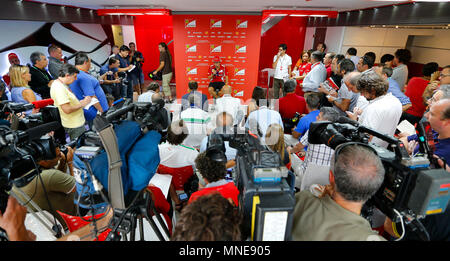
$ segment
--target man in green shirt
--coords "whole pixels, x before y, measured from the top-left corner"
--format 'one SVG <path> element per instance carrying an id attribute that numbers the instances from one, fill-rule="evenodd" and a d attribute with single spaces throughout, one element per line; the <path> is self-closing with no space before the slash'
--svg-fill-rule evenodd
<path id="1" fill-rule="evenodd" d="M 336 152 L 332 160 L 329 177 L 330 183 L 322 192 L 320 196 L 313 195 L 311 191 L 305 190 L 296 195 L 296 205 L 294 211 L 294 218 L 292 234 L 292 239 L 296 241 L 383 241 L 385 239 L 372 230 L 368 221 L 360 216 L 362 205 L 375 194 L 383 182 L 384 178 L 384 169 L 380 159 L 372 150 L 366 146 L 358 144 L 342 144 L 336 147 Z"/>

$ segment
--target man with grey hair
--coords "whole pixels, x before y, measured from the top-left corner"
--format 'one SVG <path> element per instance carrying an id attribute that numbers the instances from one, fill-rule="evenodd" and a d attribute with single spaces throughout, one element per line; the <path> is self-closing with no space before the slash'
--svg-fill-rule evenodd
<path id="1" fill-rule="evenodd" d="M 309 144 L 308 140 L 309 130 L 307 130 L 305 134 L 297 144 L 293 148 L 290 152 L 300 156 L 306 155 L 303 161 L 292 160 L 292 166 L 296 175 L 296 186 L 303 190 L 309 188 L 310 185 L 315 184 L 320 184 L 324 185 L 328 184 L 328 174 L 330 163 L 334 150 L 324 144 Z M 315 121 L 327 121 L 334 122 L 338 119 L 339 115 L 337 111 L 330 107 L 322 107 Z"/>
<path id="2" fill-rule="evenodd" d="M 30 68 L 31 80 L 29 83 L 29 85 L 33 91 L 37 93 L 44 99 L 50 98 L 50 87 L 53 82 L 53 79 L 46 69 L 48 64 L 48 60 L 46 56 L 41 52 L 33 52 L 30 56 L 30 61 L 31 63 Z"/>
<path id="3" fill-rule="evenodd" d="M 353 71 L 349 73 L 343 78 L 343 81 L 348 88 L 353 94 L 350 104 L 350 108 L 353 108 L 348 111 L 350 111 L 356 113 L 361 114 L 362 112 L 369 103 L 366 98 L 362 95 L 360 93 L 357 89 L 357 83 L 361 75 L 361 73 L 356 71 Z"/>
<path id="4" fill-rule="evenodd" d="M 381 161 L 372 148 L 362 144 L 348 144 L 344 143 L 335 148 L 337 152 L 333 157 L 329 174 L 329 181 L 330 185 L 323 189 L 321 195 L 316 196 L 309 190 L 302 191 L 296 194 L 296 205 L 294 209 L 294 218 L 292 232 L 292 239 L 297 241 L 385 241 L 383 237 L 379 236 L 377 232 L 372 230 L 370 224 L 367 220 L 360 216 L 362 207 L 366 201 L 374 195 L 383 183 L 384 177 L 384 168 Z"/>
<path id="5" fill-rule="evenodd" d="M 303 81 L 300 85 L 300 87 L 302 87 L 305 94 L 309 92 L 318 92 L 319 84 L 325 81 L 327 76 L 327 71 L 324 64 L 322 63 L 323 57 L 323 53 L 319 51 L 314 51 L 311 55 L 311 70 L 306 76 Z"/>
<path id="6" fill-rule="evenodd" d="M 412 105 L 409 97 L 405 95 L 406 94 L 401 91 L 400 87 L 396 81 L 391 77 L 393 72 L 393 69 L 389 67 L 382 67 L 381 72 L 382 77 L 389 83 L 389 87 L 388 92 L 392 93 L 401 103 L 402 105 L 402 110 L 405 111 L 409 109 Z"/>
<path id="7" fill-rule="evenodd" d="M 306 102 L 304 97 L 300 96 L 295 93 L 297 82 L 293 79 L 289 79 L 284 84 L 283 89 L 285 96 L 279 99 L 279 112 L 282 118 L 284 126 L 284 134 L 292 134 L 292 129 L 296 127 L 296 124 L 292 122 L 292 120 L 296 114 L 302 115 L 306 113 Z"/>
<path id="8" fill-rule="evenodd" d="M 388 88 L 388 84 L 380 75 L 373 71 L 372 71 L 362 74 L 357 84 L 357 88 L 366 98 L 369 102 L 369 104 L 358 118 L 358 115 L 351 112 L 346 112 L 352 120 L 358 120 L 360 124 L 373 129 L 378 132 L 393 136 L 402 114 L 402 106 L 399 100 L 390 93 L 387 92 Z M 386 148 L 388 143 L 373 136 L 371 142 Z"/>
<path id="9" fill-rule="evenodd" d="M 217 134 L 233 134 L 233 130 L 232 126 L 234 121 L 232 115 L 226 111 L 222 111 L 217 114 L 215 124 L 216 122 L 216 128 L 211 132 Z M 229 146 L 229 142 L 224 140 L 225 150 L 225 154 L 227 158 L 227 163 L 225 167 L 230 168 L 235 166 L 235 161 L 237 150 Z M 200 153 L 206 151 L 209 141 L 210 134 L 208 136 L 203 138 L 200 148 Z"/>

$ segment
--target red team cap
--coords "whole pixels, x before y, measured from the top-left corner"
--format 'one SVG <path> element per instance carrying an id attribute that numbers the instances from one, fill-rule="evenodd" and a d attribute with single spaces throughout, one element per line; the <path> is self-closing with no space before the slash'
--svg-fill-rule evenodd
<path id="1" fill-rule="evenodd" d="M 15 58 L 18 59 L 18 56 L 14 53 L 9 53 L 8 55 L 8 59 L 11 60 Z"/>

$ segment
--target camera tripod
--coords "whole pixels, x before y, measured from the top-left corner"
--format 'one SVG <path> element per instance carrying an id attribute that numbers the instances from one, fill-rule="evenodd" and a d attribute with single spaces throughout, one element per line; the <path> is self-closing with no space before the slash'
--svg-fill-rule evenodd
<path id="1" fill-rule="evenodd" d="M 140 191 L 131 203 L 129 207 L 125 209 L 114 209 L 114 215 L 110 224 L 111 231 L 105 241 L 120 241 L 122 237 L 119 234 L 123 235 L 126 241 L 132 241 L 136 241 L 136 229 L 139 224 L 140 241 L 144 241 L 144 218 L 148 222 L 160 241 L 164 241 L 168 240 L 170 236 L 168 228 L 155 208 L 154 203 L 148 190 L 146 189 Z M 151 214 L 153 213 L 163 231 L 161 232 Z M 130 239 L 128 240 L 127 235 L 130 232 Z"/>

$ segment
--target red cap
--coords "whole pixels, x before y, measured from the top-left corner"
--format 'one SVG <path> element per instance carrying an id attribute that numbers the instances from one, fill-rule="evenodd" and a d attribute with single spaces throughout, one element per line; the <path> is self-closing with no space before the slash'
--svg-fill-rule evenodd
<path id="1" fill-rule="evenodd" d="M 8 59 L 11 60 L 14 58 L 18 59 L 18 56 L 14 53 L 9 53 L 8 55 Z"/>
<path id="2" fill-rule="evenodd" d="M 213 60 L 213 62 L 221 62 L 219 56 L 215 56 Z"/>

